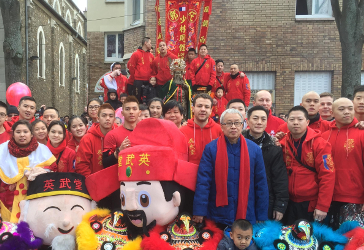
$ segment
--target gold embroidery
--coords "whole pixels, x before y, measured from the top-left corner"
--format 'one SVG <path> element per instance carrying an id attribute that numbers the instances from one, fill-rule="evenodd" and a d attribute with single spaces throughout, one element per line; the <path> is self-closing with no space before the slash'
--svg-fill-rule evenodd
<path id="1" fill-rule="evenodd" d="M 306 158 L 306 160 L 307 164 L 311 166 L 311 168 L 314 164 L 314 159 L 313 154 L 314 153 L 311 152 L 307 153 Z"/>
<path id="2" fill-rule="evenodd" d="M 331 171 L 334 171 L 334 164 L 331 154 L 328 154 L 326 160 L 327 165 Z"/>
<path id="3" fill-rule="evenodd" d="M 188 141 L 190 155 L 194 155 L 195 153 L 195 144 L 192 138 Z"/>
<path id="4" fill-rule="evenodd" d="M 347 151 L 349 154 L 354 148 L 354 139 L 349 139 L 345 142 L 344 147 Z"/>

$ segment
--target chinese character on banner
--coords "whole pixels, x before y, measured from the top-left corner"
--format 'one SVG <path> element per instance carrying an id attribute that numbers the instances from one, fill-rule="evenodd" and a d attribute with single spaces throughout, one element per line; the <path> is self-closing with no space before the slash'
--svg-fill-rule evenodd
<path id="1" fill-rule="evenodd" d="M 50 179 L 43 182 L 45 183 L 43 191 L 47 191 L 48 189 L 53 190 L 54 190 L 54 185 L 53 183 L 55 180 Z"/>
<path id="2" fill-rule="evenodd" d="M 203 17 L 201 29 L 200 33 L 200 37 L 199 41 L 198 48 L 203 44 L 206 43 L 207 33 L 208 31 L 209 21 L 211 13 L 212 4 L 212 0 L 204 0 Z"/>
<path id="3" fill-rule="evenodd" d="M 158 47 L 159 47 L 159 43 L 163 41 L 162 31 L 161 24 L 160 11 L 159 0 L 156 0 L 155 8 L 157 19 L 157 32 L 156 37 L 157 35 L 156 44 L 156 50 L 155 54 L 156 56 L 160 53 Z"/>
<path id="4" fill-rule="evenodd" d="M 76 185 L 75 189 L 77 190 L 81 190 L 82 192 L 82 184 L 81 180 L 77 179 L 74 180 L 75 187 Z"/>
<path id="5" fill-rule="evenodd" d="M 60 179 L 60 184 L 59 188 L 66 188 L 71 189 L 71 187 L 69 185 L 70 181 L 71 183 L 70 179 L 66 178 L 62 178 L 64 179 Z"/>

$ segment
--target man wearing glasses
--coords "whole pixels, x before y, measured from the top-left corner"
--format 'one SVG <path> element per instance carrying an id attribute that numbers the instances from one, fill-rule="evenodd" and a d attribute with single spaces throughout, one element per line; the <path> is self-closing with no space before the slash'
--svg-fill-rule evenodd
<path id="1" fill-rule="evenodd" d="M 11 136 L 11 128 L 7 122 L 7 106 L 4 102 L 0 101 L 0 144 L 9 140 L 10 140 Z"/>
<path id="2" fill-rule="evenodd" d="M 264 162 L 261 150 L 254 142 L 245 139 L 241 134 L 242 130 L 243 118 L 240 112 L 234 109 L 228 109 L 223 112 L 220 119 L 223 135 L 206 145 L 204 152 L 199 165 L 196 188 L 193 207 L 194 222 L 202 222 L 203 217 L 216 221 L 219 228 L 224 229 L 231 224 L 237 219 L 245 219 L 254 224 L 259 221 L 264 221 L 268 219 L 268 209 L 269 195 L 265 170 Z"/>

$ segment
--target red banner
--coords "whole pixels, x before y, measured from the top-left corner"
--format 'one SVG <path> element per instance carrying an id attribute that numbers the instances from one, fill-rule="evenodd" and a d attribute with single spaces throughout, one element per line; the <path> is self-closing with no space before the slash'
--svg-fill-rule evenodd
<path id="1" fill-rule="evenodd" d="M 163 41 L 162 31 L 161 24 L 160 11 L 159 0 L 156 0 L 155 8 L 157 19 L 157 25 L 156 42 L 155 53 L 156 57 L 160 52 L 159 51 L 159 44 L 162 40 Z"/>
<path id="2" fill-rule="evenodd" d="M 203 18 L 202 22 L 200 35 L 198 47 L 199 48 L 201 44 L 206 44 L 209 21 L 211 13 L 212 4 L 212 0 L 205 0 L 204 3 Z"/>
<path id="3" fill-rule="evenodd" d="M 181 0 L 166 0 L 166 26 L 165 35 L 168 49 L 180 58 L 184 58 L 187 52 L 190 47 L 196 47 L 196 42 L 199 16 L 201 4 L 200 0 L 191 1 Z"/>

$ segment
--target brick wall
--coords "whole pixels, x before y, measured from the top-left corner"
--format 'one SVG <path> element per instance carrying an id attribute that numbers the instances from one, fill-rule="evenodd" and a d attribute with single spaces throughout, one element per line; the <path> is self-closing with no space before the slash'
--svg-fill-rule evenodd
<path id="1" fill-rule="evenodd" d="M 140 26 L 135 28 L 126 30 L 124 32 L 124 54 L 133 53 L 138 47 L 142 45 L 141 43 L 145 33 L 145 28 L 144 26 Z"/>
<path id="2" fill-rule="evenodd" d="M 212 11 L 207 41 L 209 53 L 214 59 L 222 58 L 225 62 L 225 72 L 232 63 L 237 63 L 242 71 L 276 71 L 276 113 L 285 112 L 293 106 L 294 80 L 295 71 L 332 71 L 332 91 L 335 97 L 339 97 L 341 92 L 341 47 L 335 21 L 331 20 L 327 21 L 295 21 L 295 1 L 287 0 L 251 0 L 241 1 L 213 0 Z M 156 19 L 154 9 L 155 1 L 147 0 L 146 5 L 146 34 L 152 37 L 154 45 L 155 41 Z M 162 18 L 162 27 L 164 33 L 165 8 L 163 0 L 160 7 Z"/>

